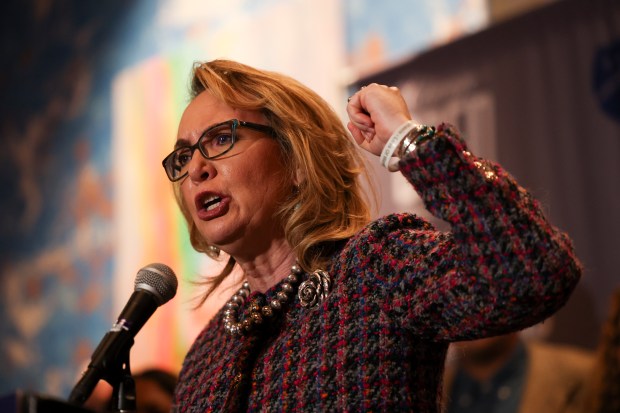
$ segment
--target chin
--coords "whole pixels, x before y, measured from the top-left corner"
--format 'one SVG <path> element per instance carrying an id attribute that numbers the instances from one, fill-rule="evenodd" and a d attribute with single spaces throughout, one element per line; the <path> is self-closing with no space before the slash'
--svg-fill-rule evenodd
<path id="1" fill-rule="evenodd" d="M 229 231 L 217 230 L 213 230 L 215 229 L 210 227 L 208 231 L 201 231 L 199 227 L 199 229 L 201 234 L 204 239 L 208 241 L 209 244 L 214 246 L 227 253 L 230 248 L 235 242 L 239 240 L 240 236 L 234 232 Z"/>

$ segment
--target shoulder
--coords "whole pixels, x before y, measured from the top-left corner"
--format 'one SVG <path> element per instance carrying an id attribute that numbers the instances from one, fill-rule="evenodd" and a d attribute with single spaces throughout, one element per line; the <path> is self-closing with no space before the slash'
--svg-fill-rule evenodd
<path id="1" fill-rule="evenodd" d="M 413 214 L 405 213 L 397 213 L 384 216 L 371 222 L 347 241 L 342 252 L 346 255 L 351 253 L 358 254 L 368 254 L 374 251 L 382 250 L 399 245 L 411 244 L 423 233 L 437 233 L 431 223 Z"/>
<path id="2" fill-rule="evenodd" d="M 410 266 L 406 273 L 413 273 L 412 267 L 437 249 L 436 246 L 442 244 L 450 237 L 449 233 L 438 232 L 431 223 L 415 215 L 406 213 L 387 215 L 373 221 L 348 240 L 336 258 L 337 270 L 351 270 L 359 276 L 358 272 L 364 270 L 371 270 L 374 278 L 377 273 L 388 274 L 394 274 L 401 273 L 402 267 Z M 410 257 L 417 257 L 415 263 Z"/>
<path id="3" fill-rule="evenodd" d="M 435 229 L 431 223 L 421 218 L 414 214 L 406 213 L 400 213 L 396 214 L 390 214 L 374 220 L 358 233 L 357 237 L 362 238 L 372 236 L 386 236 L 395 232 L 399 232 L 404 230 L 409 231 L 434 231 Z"/>
<path id="4" fill-rule="evenodd" d="M 183 370 L 195 368 L 197 361 L 202 360 L 209 355 L 210 349 L 215 348 L 222 348 L 229 337 L 224 333 L 224 329 L 222 323 L 222 314 L 224 310 L 223 306 L 211 319 L 195 339 L 186 354 L 183 364 Z"/>

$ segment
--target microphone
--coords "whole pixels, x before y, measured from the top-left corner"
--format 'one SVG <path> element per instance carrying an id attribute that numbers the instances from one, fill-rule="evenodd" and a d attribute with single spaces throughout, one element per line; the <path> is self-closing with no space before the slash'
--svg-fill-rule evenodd
<path id="1" fill-rule="evenodd" d="M 128 356 L 129 349 L 133 344 L 134 337 L 159 306 L 169 301 L 176 293 L 178 282 L 174 272 L 166 265 L 159 263 L 152 263 L 139 270 L 135 280 L 135 289 L 111 330 L 107 332 L 93 353 L 87 369 L 71 392 L 68 401 L 77 404 L 82 405 L 91 394 L 99 380 L 105 379 L 126 361 L 122 358 Z"/>

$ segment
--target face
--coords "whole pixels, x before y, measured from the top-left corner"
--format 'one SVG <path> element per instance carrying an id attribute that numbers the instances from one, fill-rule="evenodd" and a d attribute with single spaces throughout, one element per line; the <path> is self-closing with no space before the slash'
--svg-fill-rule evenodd
<path id="1" fill-rule="evenodd" d="M 219 158 L 206 160 L 197 149 L 189 162 L 188 174 L 180 183 L 182 198 L 200 234 L 211 244 L 239 259 L 243 255 L 259 254 L 264 249 L 284 239 L 282 225 L 274 216 L 282 203 L 292 191 L 293 185 L 286 182 L 286 175 L 278 143 L 273 137 L 252 129 L 240 127 L 237 131 L 237 141 L 231 151 Z M 189 104 L 181 118 L 176 145 L 194 145 L 204 131 L 215 124 L 235 118 L 244 121 L 267 125 L 266 121 L 260 112 L 233 109 L 205 90 Z"/>

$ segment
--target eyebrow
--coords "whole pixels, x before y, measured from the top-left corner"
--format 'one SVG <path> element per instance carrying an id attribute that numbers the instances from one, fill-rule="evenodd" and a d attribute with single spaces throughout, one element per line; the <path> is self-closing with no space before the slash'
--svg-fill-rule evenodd
<path id="1" fill-rule="evenodd" d="M 189 140 L 185 139 L 177 139 L 177 140 L 175 143 L 174 148 L 175 150 L 180 148 L 192 146 Z"/>
<path id="2" fill-rule="evenodd" d="M 175 150 L 180 148 L 187 147 L 191 147 L 192 145 L 189 140 L 184 138 L 179 138 L 175 143 L 174 148 Z M 206 132 L 208 130 L 217 125 L 221 123 L 225 123 L 226 121 L 217 123 L 208 126 L 201 131 L 199 132 L 198 139 L 200 139 Z"/>
<path id="3" fill-rule="evenodd" d="M 183 138 L 178 138 L 176 142 L 175 143 L 174 148 L 175 150 L 180 148 L 187 147 L 191 147 L 192 145 L 189 139 Z M 214 125 L 211 125 L 200 131 L 198 135 L 198 139 L 199 139 L 204 135 L 206 131 L 212 127 Z"/>

